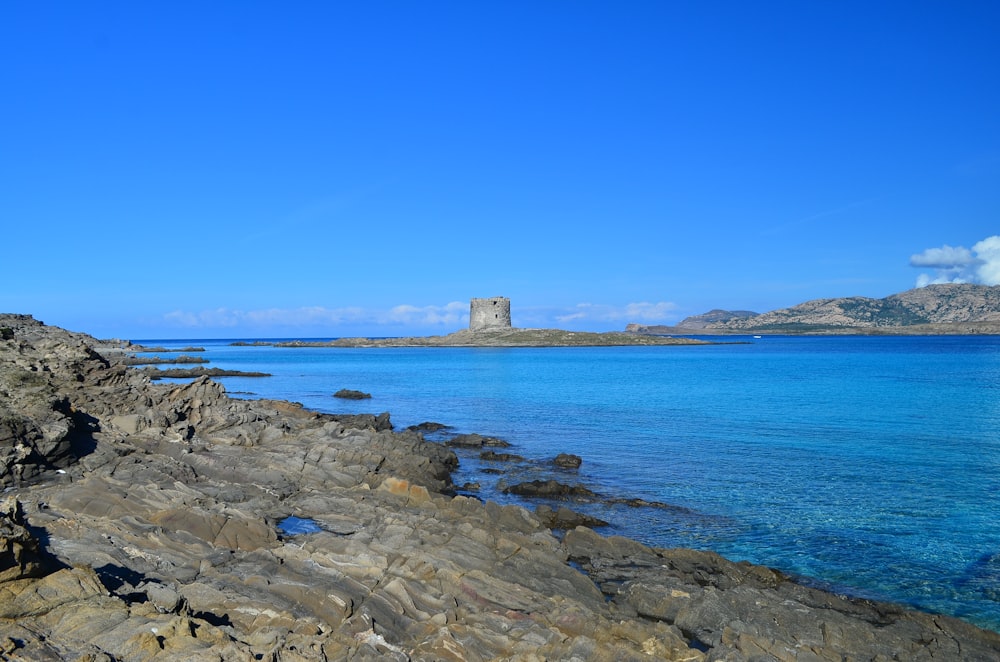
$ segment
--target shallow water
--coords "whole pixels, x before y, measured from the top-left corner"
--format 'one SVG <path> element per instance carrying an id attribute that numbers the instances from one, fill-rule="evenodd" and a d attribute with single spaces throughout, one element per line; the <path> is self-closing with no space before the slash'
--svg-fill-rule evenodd
<path id="1" fill-rule="evenodd" d="M 390 411 L 397 429 L 430 420 L 454 426 L 454 431 L 498 436 L 514 444 L 509 450 L 530 460 L 524 475 L 561 452 L 575 453 L 585 460 L 580 470 L 560 477 L 565 482 L 581 482 L 605 496 L 642 498 L 684 508 L 661 509 L 581 504 L 572 506 L 614 523 L 605 532 L 627 535 L 652 545 L 702 548 L 814 578 L 840 590 L 955 615 L 1000 631 L 1000 350 L 1000 337 L 844 337 L 814 338 L 767 336 L 744 343 L 700 346 L 577 348 L 394 348 L 366 349 L 234 347 L 227 341 L 141 341 L 148 344 L 205 347 L 212 366 L 271 372 L 272 378 L 219 378 L 233 396 L 286 398 L 320 411 L 339 413 Z M 465 456 L 455 482 L 479 481 L 483 498 L 512 501 L 495 489 L 500 476 L 482 473 L 483 464 Z M 358 402 L 332 398 L 341 387 L 370 392 L 374 398 Z"/>
<path id="2" fill-rule="evenodd" d="M 288 536 L 307 535 L 305 534 L 317 533 L 323 530 L 318 523 L 311 519 L 301 518 L 295 516 L 291 516 L 285 518 L 278 522 L 277 527 L 280 533 Z"/>

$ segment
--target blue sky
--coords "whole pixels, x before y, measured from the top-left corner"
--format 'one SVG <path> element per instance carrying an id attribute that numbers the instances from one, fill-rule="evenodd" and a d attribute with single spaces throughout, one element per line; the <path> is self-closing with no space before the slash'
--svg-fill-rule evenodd
<path id="1" fill-rule="evenodd" d="M 466 326 L 470 297 L 509 296 L 516 326 L 599 330 L 622 329 L 629 322 L 669 324 L 713 308 L 771 310 L 822 297 L 887 295 L 936 280 L 1000 281 L 1000 2 L 544 2 L 372 2 L 61 2 L 3 3 L 0 12 L 0 216 L 5 236 L 0 311 L 29 313 L 46 322 L 104 337 L 142 338 L 383 336 L 450 332 Z"/>

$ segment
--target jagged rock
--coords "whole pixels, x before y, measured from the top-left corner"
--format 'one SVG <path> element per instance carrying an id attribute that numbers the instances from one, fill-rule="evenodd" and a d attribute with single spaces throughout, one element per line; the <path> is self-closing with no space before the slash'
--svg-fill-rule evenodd
<path id="1" fill-rule="evenodd" d="M 330 416 L 332 419 L 342 423 L 347 427 L 362 429 L 371 429 L 377 431 L 393 430 L 389 412 L 384 412 L 376 416 L 372 414 L 338 414 Z"/>

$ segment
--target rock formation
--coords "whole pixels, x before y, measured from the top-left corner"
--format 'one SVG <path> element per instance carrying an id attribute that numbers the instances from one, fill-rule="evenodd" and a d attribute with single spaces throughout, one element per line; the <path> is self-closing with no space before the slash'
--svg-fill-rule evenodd
<path id="1" fill-rule="evenodd" d="M 184 384 L 156 384 L 92 338 L 44 325 L 26 316 L 0 315 L 0 328 L 10 329 L 0 348 L 0 659 L 59 660 L 600 660 L 784 660 L 903 659 L 993 660 L 1000 656 L 1000 636 L 959 621 L 809 589 L 770 569 L 730 562 L 711 553 L 655 549 L 578 526 L 557 539 L 535 514 L 519 506 L 503 506 L 454 495 L 451 477 L 457 458 L 447 446 L 426 441 L 418 430 L 393 431 L 388 416 L 333 417 L 286 402 L 229 399 L 220 385 L 203 376 Z M 277 525 L 291 515 L 316 523 L 319 532 L 289 536 Z M 546 522 L 573 522 L 572 512 L 541 509 Z"/>

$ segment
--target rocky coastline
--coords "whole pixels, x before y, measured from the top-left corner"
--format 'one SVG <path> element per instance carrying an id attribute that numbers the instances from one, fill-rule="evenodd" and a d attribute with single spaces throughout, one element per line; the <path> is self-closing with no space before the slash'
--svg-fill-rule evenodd
<path id="1" fill-rule="evenodd" d="M 230 399 L 221 385 L 202 375 L 184 383 L 155 383 L 144 370 L 128 366 L 115 345 L 41 323 L 26 315 L 0 315 L 0 407 L 0 659 L 55 660 L 686 660 L 994 660 L 1000 658 L 1000 634 L 951 618 L 817 590 L 769 568 L 733 562 L 710 552 L 650 547 L 574 524 L 561 509 L 526 510 L 459 495 L 451 477 L 459 461 L 454 447 L 426 440 L 422 429 L 394 430 L 388 415 L 333 416 L 309 411 L 291 402 Z M 500 447 L 484 436 L 460 440 L 459 444 Z M 309 524 L 302 533 L 286 519 Z M 562 456 L 561 463 L 576 464 L 580 458 Z"/>

